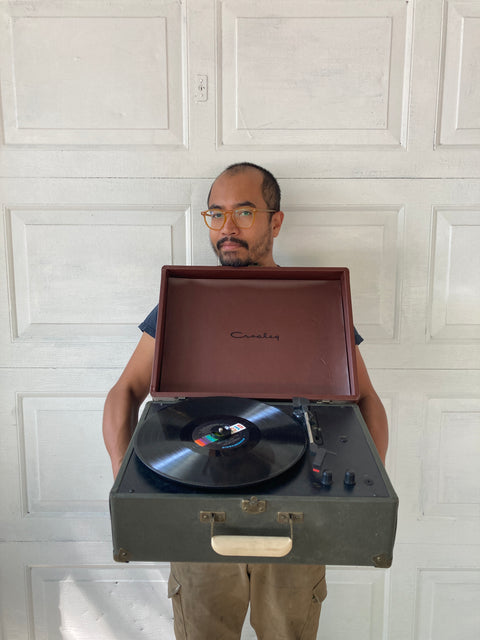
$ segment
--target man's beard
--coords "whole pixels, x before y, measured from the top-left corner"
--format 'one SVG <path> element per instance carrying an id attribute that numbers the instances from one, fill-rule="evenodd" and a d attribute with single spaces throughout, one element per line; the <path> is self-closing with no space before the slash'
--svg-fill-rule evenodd
<path id="1" fill-rule="evenodd" d="M 216 252 L 223 267 L 224 266 L 241 267 L 246 266 L 250 266 L 252 263 L 248 255 L 245 259 L 240 259 L 235 251 L 229 251 L 221 254 L 221 247 L 226 242 L 238 244 L 239 247 L 244 247 L 248 252 L 249 246 L 245 241 L 226 237 L 217 242 L 216 247 Z"/>
<path id="2" fill-rule="evenodd" d="M 273 239 L 270 234 L 266 233 L 252 248 L 248 243 L 243 240 L 238 239 L 234 237 L 225 237 L 218 241 L 215 246 L 212 242 L 212 247 L 219 259 L 222 266 L 242 267 L 258 265 L 259 259 L 270 253 L 273 241 Z M 236 251 L 221 252 L 221 246 L 227 242 L 238 244 L 238 246 L 246 249 L 248 253 L 243 259 L 239 257 Z"/>

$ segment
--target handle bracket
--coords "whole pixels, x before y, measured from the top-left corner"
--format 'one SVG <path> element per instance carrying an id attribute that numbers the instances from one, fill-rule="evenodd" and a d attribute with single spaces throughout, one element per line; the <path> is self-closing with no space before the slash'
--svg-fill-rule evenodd
<path id="1" fill-rule="evenodd" d="M 290 536 L 263 536 L 241 535 L 214 535 L 214 523 L 222 523 L 226 521 L 226 516 L 225 512 L 220 512 L 200 511 L 200 521 L 210 524 L 211 545 L 213 550 L 218 554 L 224 556 L 280 557 L 287 555 L 291 550 L 293 546 L 293 522 L 302 522 L 304 518 L 304 514 L 299 512 L 292 513 L 286 512 L 279 512 L 277 515 L 277 521 L 281 524 L 289 524 Z"/>

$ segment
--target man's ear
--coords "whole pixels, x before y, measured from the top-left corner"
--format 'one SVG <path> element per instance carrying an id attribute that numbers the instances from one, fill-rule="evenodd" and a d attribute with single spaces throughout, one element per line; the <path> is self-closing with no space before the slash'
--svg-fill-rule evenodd
<path id="1" fill-rule="evenodd" d="M 284 213 L 281 211 L 276 211 L 272 216 L 271 220 L 271 224 L 273 235 L 273 237 L 277 237 L 280 231 L 283 221 L 284 217 Z"/>

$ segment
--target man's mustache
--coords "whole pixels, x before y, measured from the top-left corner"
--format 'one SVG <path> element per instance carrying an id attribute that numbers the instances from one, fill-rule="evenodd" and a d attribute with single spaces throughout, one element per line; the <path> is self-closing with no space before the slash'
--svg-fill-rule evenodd
<path id="1" fill-rule="evenodd" d="M 216 245 L 218 251 L 225 242 L 231 243 L 235 243 L 242 247 L 248 249 L 248 245 L 245 241 L 238 239 L 234 237 L 224 237 L 218 241 Z"/>

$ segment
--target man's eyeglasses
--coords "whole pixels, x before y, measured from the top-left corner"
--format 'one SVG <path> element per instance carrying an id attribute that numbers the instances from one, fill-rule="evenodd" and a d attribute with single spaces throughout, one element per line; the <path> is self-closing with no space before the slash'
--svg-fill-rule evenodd
<path id="1" fill-rule="evenodd" d="M 219 230 L 223 228 L 227 219 L 227 215 L 231 215 L 234 223 L 238 228 L 243 229 L 249 228 L 254 224 L 256 212 L 274 213 L 274 210 L 258 209 L 250 207 L 242 207 L 234 210 L 223 210 L 210 209 L 201 213 L 207 226 L 213 230 Z"/>

